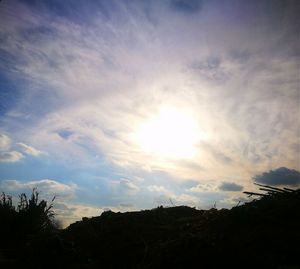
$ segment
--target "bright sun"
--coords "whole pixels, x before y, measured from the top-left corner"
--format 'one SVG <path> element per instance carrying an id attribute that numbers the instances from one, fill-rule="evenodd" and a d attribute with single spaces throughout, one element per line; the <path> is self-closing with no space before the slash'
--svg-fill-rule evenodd
<path id="1" fill-rule="evenodd" d="M 145 152 L 154 154 L 162 157 L 179 158 L 190 158 L 196 153 L 195 144 L 203 137 L 192 114 L 185 111 L 170 108 L 168 109 L 162 109 L 159 114 L 151 118 L 143 124 L 140 127 L 137 133 L 137 141 L 139 145 Z"/>

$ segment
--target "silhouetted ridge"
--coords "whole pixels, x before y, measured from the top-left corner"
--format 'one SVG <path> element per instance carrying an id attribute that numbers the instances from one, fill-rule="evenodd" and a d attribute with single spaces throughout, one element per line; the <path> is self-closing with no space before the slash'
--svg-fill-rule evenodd
<path id="1" fill-rule="evenodd" d="M 165 208 L 161 206 L 154 209 L 135 212 L 117 213 L 110 211 L 103 212 L 100 217 L 86 218 L 70 225 L 67 229 L 40 234 L 28 240 L 22 251 L 23 255 L 18 257 L 23 267 L 48 268 L 169 268 L 294 268 L 300 268 L 298 256 L 300 252 L 300 190 L 274 188 L 266 185 L 260 185 L 263 196 L 259 195 L 257 199 L 239 206 L 234 207 L 230 210 L 213 208 L 209 210 L 199 210 L 185 206 Z M 248 195 L 256 195 L 256 193 L 247 192 Z"/>
<path id="2" fill-rule="evenodd" d="M 72 240 L 89 263 L 89 269 L 105 264 L 105 268 L 194 268 L 195 262 L 201 268 L 218 268 L 226 266 L 233 268 L 244 268 L 258 266 L 262 268 L 298 268 L 292 266 L 300 266 L 297 256 L 299 251 L 300 233 L 300 190 L 275 190 L 266 186 L 262 186 L 267 192 L 262 198 L 228 210 L 222 209 L 198 210 L 184 206 L 167 208 L 160 207 L 155 209 L 136 212 L 116 213 L 110 211 L 104 212 L 101 216 L 92 218 L 70 225 L 66 231 L 66 235 Z"/>

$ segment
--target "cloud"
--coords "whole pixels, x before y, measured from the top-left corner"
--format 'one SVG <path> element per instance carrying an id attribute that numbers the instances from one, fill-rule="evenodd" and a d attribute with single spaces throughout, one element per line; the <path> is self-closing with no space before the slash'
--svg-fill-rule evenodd
<path id="1" fill-rule="evenodd" d="M 206 183 L 201 183 L 186 190 L 189 192 L 199 193 L 208 192 L 213 192 L 217 190 L 217 187 L 216 182 L 204 182 Z"/>
<path id="2" fill-rule="evenodd" d="M 110 186 L 114 192 L 119 193 L 120 195 L 124 194 L 133 195 L 137 193 L 140 189 L 140 188 L 131 181 L 127 179 L 121 179 L 119 180 L 110 182 Z"/>
<path id="3" fill-rule="evenodd" d="M 16 143 L 21 152 L 15 150 L 11 150 L 12 148 L 13 148 L 11 144 L 11 138 L 6 135 L 2 134 L 0 134 L 0 162 L 12 162 L 10 163 L 16 162 L 22 159 L 24 156 L 22 153 L 29 155 L 37 156 L 41 154 L 42 152 L 36 149 L 35 148 L 24 143 Z"/>
<path id="4" fill-rule="evenodd" d="M 172 206 L 177 205 L 198 206 L 199 204 L 199 199 L 196 197 L 192 195 L 184 193 L 176 194 L 173 192 L 167 189 L 163 186 L 153 185 L 147 186 L 147 190 L 153 193 L 157 193 L 158 194 L 154 197 L 154 201 L 159 204 L 163 205 Z"/>
<path id="5" fill-rule="evenodd" d="M 1 152 L 0 155 L 0 162 L 2 162 L 13 163 L 18 161 L 22 159 L 25 156 L 21 153 L 16 151 L 11 151 L 9 152 Z"/>
<path id="6" fill-rule="evenodd" d="M 199 198 L 192 195 L 186 194 L 185 193 L 178 195 L 173 194 L 175 193 L 167 192 L 162 192 L 155 196 L 154 198 L 154 202 L 159 205 L 170 206 L 186 205 L 187 206 L 199 206 L 200 202 Z"/>
<path id="7" fill-rule="evenodd" d="M 61 202 L 55 202 L 53 207 L 56 215 L 56 218 L 62 221 L 63 225 L 63 227 L 65 227 L 74 222 L 82 219 L 82 217 L 88 217 L 99 216 L 103 210 L 99 205 L 99 207 L 94 205 L 80 204 L 76 204 L 68 202 L 69 203 Z"/>
<path id="8" fill-rule="evenodd" d="M 61 183 L 57 181 L 49 179 L 43 179 L 41 180 L 24 181 L 14 180 L 5 180 L 0 182 L 0 187 L 2 190 L 7 192 L 12 191 L 16 193 L 31 190 L 34 188 L 37 188 L 37 191 L 43 196 L 50 197 L 57 196 L 58 199 L 69 199 L 73 197 L 75 193 L 76 188 L 76 184 L 67 184 Z"/>
<path id="9" fill-rule="evenodd" d="M 11 140 L 7 135 L 1 134 L 0 135 L 0 151 L 4 151 L 9 149 L 10 148 Z"/>
<path id="10" fill-rule="evenodd" d="M 178 205 L 195 206 L 199 206 L 200 202 L 199 198 L 192 195 L 186 194 L 182 194 L 178 196 L 177 196 L 175 200 L 175 203 Z"/>
<path id="11" fill-rule="evenodd" d="M 243 186 L 240 185 L 233 182 L 224 182 L 219 186 L 219 190 L 224 191 L 233 191 L 233 192 L 237 191 L 241 191 L 243 190 Z"/>
<path id="12" fill-rule="evenodd" d="M 163 186 L 153 185 L 151 185 L 147 187 L 147 190 L 152 193 L 154 193 L 154 202 L 157 204 L 162 205 L 166 205 L 171 206 L 176 205 L 176 203 L 175 201 L 177 197 L 172 191 L 168 190 Z"/>
<path id="13" fill-rule="evenodd" d="M 129 180 L 127 179 L 121 179 L 120 182 L 120 187 L 123 189 L 125 189 L 130 192 L 133 193 L 137 192 L 139 189 L 140 188 Z"/>
<path id="14" fill-rule="evenodd" d="M 24 143 L 17 143 L 17 144 L 23 153 L 34 156 L 40 156 L 38 155 L 42 154 L 42 152 L 38 150 L 31 146 L 27 145 Z"/>
<path id="15" fill-rule="evenodd" d="M 151 185 L 146 188 L 151 192 L 161 193 L 167 195 L 169 197 L 175 197 L 175 194 L 172 192 L 168 190 L 163 186 L 153 185 Z"/>
<path id="16" fill-rule="evenodd" d="M 138 209 L 132 206 L 133 205 L 125 204 L 121 204 L 118 206 L 100 206 L 88 204 L 77 203 L 73 203 L 57 202 L 59 203 L 54 203 L 54 209 L 56 216 L 56 218 L 62 221 L 63 225 L 63 227 L 66 227 L 72 223 L 76 221 L 80 220 L 84 217 L 89 217 L 100 216 L 102 212 L 110 210 L 114 212 L 121 212 L 134 211 Z"/>
<path id="17" fill-rule="evenodd" d="M 269 185 L 296 185 L 300 184 L 300 172 L 296 170 L 287 168 L 285 167 L 281 167 L 274 170 L 271 170 L 255 176 L 253 178 L 256 182 Z"/>

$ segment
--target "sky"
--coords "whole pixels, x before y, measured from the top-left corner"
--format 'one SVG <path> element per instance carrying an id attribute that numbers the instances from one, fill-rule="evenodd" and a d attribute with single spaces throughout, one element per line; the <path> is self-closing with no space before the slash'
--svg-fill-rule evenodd
<path id="1" fill-rule="evenodd" d="M 159 206 L 186 205 L 204 209 L 214 206 L 229 208 L 248 199 L 242 192 L 257 190 L 253 182 L 295 188 L 300 185 L 300 151 L 299 24 L 300 2 L 291 0 L 282 1 L 157 0 L 72 0 L 61 1 L 1 0 L 0 5 L 0 190 L 15 196 L 36 187 L 44 199 L 50 199 L 55 195 L 56 216 L 66 225 L 85 216 L 98 216 L 105 210 L 126 211 L 149 209 Z"/>

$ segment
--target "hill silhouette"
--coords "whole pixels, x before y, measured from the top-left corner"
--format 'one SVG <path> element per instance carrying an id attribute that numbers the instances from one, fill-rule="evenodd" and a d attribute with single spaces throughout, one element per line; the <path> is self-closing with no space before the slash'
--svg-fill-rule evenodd
<path id="1" fill-rule="evenodd" d="M 12 258 L 13 264 L 28 268 L 154 268 L 272 268 L 300 268 L 300 260 L 298 256 L 300 252 L 300 190 L 280 189 L 267 186 L 261 186 L 264 193 L 257 193 L 247 192 L 248 195 L 255 195 L 261 197 L 249 203 L 229 209 L 221 209 L 199 210 L 185 206 L 169 207 L 170 208 L 159 207 L 154 209 L 135 212 L 117 213 L 110 211 L 104 212 L 99 217 L 87 218 L 72 224 L 64 230 L 53 229 L 33 234 L 22 244 L 14 244 L 15 250 Z"/>

